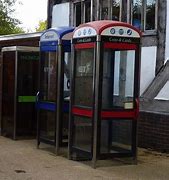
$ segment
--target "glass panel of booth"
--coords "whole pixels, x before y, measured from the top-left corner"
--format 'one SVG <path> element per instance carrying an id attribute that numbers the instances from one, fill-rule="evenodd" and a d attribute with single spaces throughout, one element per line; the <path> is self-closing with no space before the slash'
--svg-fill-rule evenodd
<path id="1" fill-rule="evenodd" d="M 40 94 L 39 98 L 41 103 L 41 108 L 39 109 L 40 125 L 40 132 L 39 132 L 41 140 L 51 141 L 49 142 L 53 143 L 55 142 L 56 124 L 56 110 L 57 106 L 56 101 L 57 91 L 57 87 L 58 71 L 57 73 L 58 65 L 58 55 L 57 51 L 43 51 L 41 52 L 40 77 Z M 64 81 L 63 85 L 64 89 L 63 88 L 64 107 L 63 111 L 65 111 L 63 114 L 63 119 L 67 119 L 68 113 L 67 114 L 68 109 L 68 105 L 67 105 L 70 98 L 70 88 L 69 90 L 70 84 L 69 86 L 70 78 L 70 52 L 64 52 Z M 62 131 L 63 136 L 67 136 L 67 134 L 68 124 L 66 120 L 63 120 L 63 133 Z"/>
<path id="2" fill-rule="evenodd" d="M 17 56 L 18 54 L 17 61 L 18 59 L 17 70 L 17 99 L 18 103 L 17 105 L 16 126 L 16 131 L 17 129 L 16 135 L 23 134 L 28 134 L 30 133 L 35 135 L 37 123 L 35 105 L 36 95 L 38 87 L 38 77 L 39 57 L 39 52 L 28 52 L 18 51 Z"/>
<path id="3" fill-rule="evenodd" d="M 69 52 L 64 52 L 64 98 L 65 100 L 69 100 L 70 96 L 70 73 L 71 59 L 71 53 Z"/>
<path id="4" fill-rule="evenodd" d="M 93 104 L 93 89 L 90 87 L 93 87 L 93 83 L 94 59 L 94 48 L 85 48 L 83 49 L 75 49 L 75 80 L 74 84 L 75 88 L 74 101 L 74 106 L 79 107 L 88 108 L 92 108 Z M 74 115 L 73 118 L 73 129 L 74 127 L 73 134 L 73 147 L 82 151 L 83 152 L 91 153 L 92 147 L 92 117 L 83 116 L 83 115 L 77 116 L 79 115 Z M 83 154 L 80 158 L 89 158 L 87 154 L 87 156 Z"/>
<path id="5" fill-rule="evenodd" d="M 56 89 L 57 79 L 57 52 L 55 51 L 47 52 L 43 52 L 42 50 L 41 54 L 40 69 L 40 94 L 39 99 L 44 102 L 43 105 L 45 109 L 43 109 L 43 108 L 39 110 L 40 124 L 40 130 L 39 135 L 40 133 L 40 138 L 43 139 L 49 140 L 53 142 L 55 142 L 55 114 L 54 112 L 56 107 L 55 107 L 57 88 Z"/>
<path id="6" fill-rule="evenodd" d="M 80 149 L 84 151 L 91 152 L 92 144 L 92 123 L 91 118 L 86 117 L 74 116 L 74 127 L 73 142 L 73 146 Z"/>
<path id="7" fill-rule="evenodd" d="M 100 152 L 101 154 L 108 153 L 124 153 L 131 152 L 132 146 L 131 147 L 132 141 L 132 124 L 133 122 L 129 119 L 107 119 L 109 120 L 102 119 L 101 124 L 101 130 L 100 139 L 101 143 L 100 148 Z"/>
<path id="8" fill-rule="evenodd" d="M 105 109 L 133 109 L 134 83 L 135 62 L 135 50 L 125 50 L 117 51 L 110 49 L 106 49 L 104 50 L 103 59 L 103 72 L 102 93 L 102 108 Z"/>
<path id="9" fill-rule="evenodd" d="M 30 52 L 18 52 L 18 85 L 17 92 L 19 96 L 23 96 L 24 97 L 23 95 L 28 96 L 35 96 L 38 88 L 36 87 L 38 86 L 37 79 L 33 77 L 38 77 L 38 71 L 37 71 L 39 63 L 39 52 L 31 52 L 31 55 Z"/>
<path id="10" fill-rule="evenodd" d="M 88 48 L 90 49 L 76 49 L 75 52 L 75 91 L 76 93 L 74 97 L 74 104 L 79 106 L 83 106 L 92 107 L 93 99 L 93 91 L 91 87 L 93 87 L 93 74 L 94 56 L 94 49 L 92 48 Z"/>
<path id="11" fill-rule="evenodd" d="M 57 53 L 55 52 L 41 52 L 41 68 L 42 68 L 40 72 L 41 74 L 40 79 L 41 81 L 40 86 L 41 84 L 40 91 L 41 93 L 40 98 L 42 98 L 41 100 L 53 102 L 57 101 L 56 100 L 56 93 L 57 73 Z"/>
<path id="12" fill-rule="evenodd" d="M 2 127 L 5 134 L 9 136 L 13 136 L 14 120 L 14 101 L 15 83 L 15 53 L 13 52 L 4 52 L 3 55 L 3 68 L 2 83 L 3 81 L 2 90 L 2 100 L 3 104 L 2 109 Z"/>
<path id="13" fill-rule="evenodd" d="M 119 50 L 109 48 L 105 48 L 103 54 L 103 70 L 102 93 L 102 110 L 110 110 L 115 112 L 117 110 L 130 110 L 134 108 L 134 88 L 135 66 L 136 50 L 129 50 L 125 49 Z M 132 133 L 133 129 L 132 128 L 133 122 L 130 118 L 123 119 L 111 118 L 107 119 L 102 117 L 101 123 L 100 146 L 100 154 L 113 153 L 132 153 Z"/>
<path id="14" fill-rule="evenodd" d="M 40 115 L 41 119 L 40 124 L 40 137 L 48 140 L 55 141 L 55 116 L 53 112 L 54 111 L 47 111 L 47 110 L 45 111 L 40 109 Z"/>
<path id="15" fill-rule="evenodd" d="M 57 52 L 41 52 L 42 61 L 41 62 L 41 68 L 44 68 L 42 69 L 41 70 L 41 85 L 40 89 L 42 93 L 41 96 L 42 100 L 46 101 L 55 102 L 56 102 L 56 94 L 57 72 Z M 71 65 L 70 58 L 70 52 L 65 52 L 64 55 L 64 98 L 65 98 L 69 97 L 70 79 L 70 63 Z"/>

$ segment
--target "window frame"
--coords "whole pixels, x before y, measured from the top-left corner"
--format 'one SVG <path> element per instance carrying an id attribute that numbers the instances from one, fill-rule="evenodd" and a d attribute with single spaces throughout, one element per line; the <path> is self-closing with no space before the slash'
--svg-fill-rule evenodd
<path id="1" fill-rule="evenodd" d="M 97 0 L 95 4 L 94 6 L 94 4 L 95 0 L 73 0 L 73 25 L 76 26 L 76 10 L 75 8 L 77 3 L 81 3 L 81 23 L 85 23 L 86 22 L 85 17 L 85 3 L 86 1 L 88 2 L 90 1 L 91 6 L 90 15 L 90 21 L 97 20 L 101 20 L 102 12 L 102 0 Z M 159 0 L 156 0 L 155 11 L 155 28 L 151 30 L 147 29 L 146 28 L 146 4 L 148 0 L 141 0 L 142 4 L 141 9 L 141 27 L 140 29 L 143 33 L 143 35 L 155 35 L 157 34 L 158 20 L 158 4 Z M 124 16 L 126 12 L 126 22 L 132 24 L 133 18 L 133 14 L 132 10 L 133 4 L 133 0 L 127 0 L 127 1 L 126 7 L 127 5 L 127 9 L 126 10 L 122 2 L 126 1 L 126 0 L 120 0 L 120 4 L 119 21 L 120 21 L 124 20 Z M 112 19 L 113 13 L 113 5 L 112 0 L 107 0 L 108 6 L 108 19 Z"/>
<path id="2" fill-rule="evenodd" d="M 76 20 L 76 14 L 77 10 L 76 9 L 78 4 L 80 4 L 82 6 L 81 3 L 81 1 L 79 0 L 74 2 L 73 3 L 73 26 L 77 27 L 75 26 L 77 26 L 76 23 L 77 23 Z M 82 21 L 82 16 L 81 18 L 81 23 Z M 82 11 L 82 7 L 81 8 Z M 82 13 L 82 12 L 81 11 L 81 13 Z"/>
<path id="3" fill-rule="evenodd" d="M 149 0 L 142 0 L 141 16 L 141 29 L 140 29 L 143 33 L 143 35 L 156 35 L 157 31 L 158 23 L 157 17 L 158 19 L 158 0 L 156 0 L 155 11 L 155 28 L 151 30 L 147 29 L 146 28 L 146 11 L 147 1 Z M 131 23 L 132 25 L 133 17 L 132 8 L 133 4 L 133 0 L 128 0 L 128 8 L 130 5 L 130 15 L 131 17 L 128 17 L 128 23 Z M 129 16 L 129 14 L 127 15 Z"/>
<path id="4" fill-rule="evenodd" d="M 112 0 L 107 0 L 108 6 L 108 19 L 111 19 L 112 21 L 113 15 L 113 5 Z M 97 5 L 97 10 L 99 13 L 97 15 L 97 20 L 101 20 L 102 18 L 102 0 L 97 1 L 100 3 Z M 119 16 L 119 20 L 121 20 L 122 8 L 121 9 L 122 5 L 121 4 L 122 0 L 119 0 L 120 2 L 119 1 L 120 5 Z"/>
<path id="5" fill-rule="evenodd" d="M 77 26 L 76 23 L 76 6 L 79 2 L 81 5 L 81 24 L 86 22 L 85 15 L 86 8 L 84 7 L 86 7 L 86 3 L 90 3 L 91 6 L 90 9 L 91 7 L 90 12 L 90 21 L 93 21 L 94 20 L 93 15 L 94 17 L 94 10 L 93 12 L 94 7 L 93 9 L 94 1 L 95 0 L 76 0 L 74 1 L 73 2 L 73 26 Z"/>

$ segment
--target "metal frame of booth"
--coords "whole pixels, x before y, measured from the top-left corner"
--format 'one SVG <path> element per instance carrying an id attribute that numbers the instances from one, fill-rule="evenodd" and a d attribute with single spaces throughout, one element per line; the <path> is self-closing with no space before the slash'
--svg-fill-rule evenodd
<path id="1" fill-rule="evenodd" d="M 69 159 L 80 160 L 92 160 L 93 167 L 96 167 L 96 160 L 117 157 L 133 157 L 134 160 L 137 160 L 137 119 L 139 108 L 139 99 L 140 53 L 140 42 L 141 32 L 129 24 L 115 21 L 95 21 L 80 25 L 80 26 L 75 29 L 72 42 L 72 66 L 71 89 L 70 114 L 69 135 Z M 125 92 L 119 92 L 125 88 L 124 83 L 128 83 L 130 87 Z M 123 145 L 123 140 L 126 135 L 129 136 L 127 143 Z M 112 81 L 112 92 L 109 91 L 109 86 L 104 84 L 111 84 L 110 81 Z M 113 138 L 114 138 L 115 143 L 119 143 L 121 146 L 113 146 Z M 110 79 L 106 81 L 106 73 L 111 75 Z M 131 66 L 131 72 L 125 69 Z M 109 101 L 108 105 L 104 105 L 104 101 Z M 130 148 L 122 146 L 126 145 L 130 144 Z M 126 64 L 120 64 L 125 62 L 123 58 L 126 58 Z M 131 80 L 132 84 L 127 80 L 127 78 Z M 108 91 L 111 97 L 107 97 Z M 84 94 L 79 92 L 85 90 Z M 126 131 L 124 136 L 122 130 Z M 120 93 L 124 96 L 125 97 L 120 97 Z M 108 62 L 110 63 L 106 66 L 104 65 Z M 78 83 L 80 81 L 84 82 L 82 84 Z M 117 66 L 117 60 L 120 65 Z M 117 77 L 119 78 L 117 83 Z M 122 66 L 125 67 L 123 70 Z"/>
<path id="2" fill-rule="evenodd" d="M 15 141 L 18 136 L 23 135 L 27 136 L 28 134 L 36 136 L 36 124 L 37 126 L 36 117 L 36 113 L 35 106 L 37 87 L 36 79 L 38 82 L 38 73 L 36 77 L 36 71 L 39 61 L 39 47 L 17 46 L 12 46 L 10 47 L 6 47 L 2 48 L 2 76 L 1 86 L 2 90 L 1 99 L 1 114 L 0 118 L 1 128 L 1 135 L 12 137 Z M 35 65 L 31 63 L 35 61 Z M 28 113 L 27 117 L 24 113 Z M 28 131 L 28 125 L 30 129 Z M 34 123 L 31 121 L 35 121 Z"/>
<path id="3" fill-rule="evenodd" d="M 71 50 L 71 41 L 70 43 L 72 33 L 75 28 L 69 27 L 58 27 L 49 29 L 43 33 L 40 39 L 40 50 L 41 54 L 40 59 L 40 68 L 39 72 L 40 76 L 39 85 L 39 91 L 37 95 L 38 122 L 37 141 L 37 146 L 38 148 L 41 142 L 55 146 L 56 155 L 57 154 L 61 146 L 67 145 L 67 142 L 63 142 L 64 135 L 63 128 L 66 124 L 68 125 L 68 118 L 63 117 L 67 112 L 68 117 L 69 105 L 69 100 L 66 101 L 64 95 L 64 87 L 65 79 L 64 81 L 65 61 L 65 53 L 69 53 Z M 69 55 L 67 55 L 67 61 L 69 61 Z M 67 81 L 71 81 L 68 78 Z M 67 126 L 67 131 L 69 130 Z M 46 75 L 46 80 L 45 78 Z"/>

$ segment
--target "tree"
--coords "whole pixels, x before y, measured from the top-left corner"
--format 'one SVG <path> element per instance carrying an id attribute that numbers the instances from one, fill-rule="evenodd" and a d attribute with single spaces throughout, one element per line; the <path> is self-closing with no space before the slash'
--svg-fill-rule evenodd
<path id="1" fill-rule="evenodd" d="M 40 20 L 38 26 L 37 28 L 36 26 L 36 32 L 37 32 L 41 31 L 46 30 L 47 26 L 47 20 L 44 21 Z"/>
<path id="2" fill-rule="evenodd" d="M 12 16 L 15 11 L 14 6 L 17 0 L 0 0 L 0 35 L 15 34 L 20 33 L 24 33 L 23 29 L 18 26 L 21 22 L 17 19 L 13 17 Z"/>

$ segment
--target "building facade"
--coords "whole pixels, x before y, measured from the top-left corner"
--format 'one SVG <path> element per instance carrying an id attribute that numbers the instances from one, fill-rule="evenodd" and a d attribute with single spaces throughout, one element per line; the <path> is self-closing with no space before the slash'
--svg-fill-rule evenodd
<path id="1" fill-rule="evenodd" d="M 150 107 L 154 99 L 163 88 L 168 81 L 166 81 L 166 78 L 156 80 L 162 72 L 160 71 L 164 69 L 165 63 L 169 58 L 169 12 L 169 0 L 48 0 L 48 27 L 67 26 L 72 26 L 77 27 L 79 24 L 91 21 L 100 20 L 113 20 L 126 22 L 131 24 L 142 31 L 141 63 L 141 69 L 140 76 L 141 74 L 140 89 L 140 96 L 144 99 L 144 94 L 146 98 L 147 98 L 146 91 L 151 93 L 152 86 L 150 85 L 154 82 L 161 81 L 161 89 L 156 84 L 156 94 L 152 94 L 151 99 L 145 100 L 149 101 L 148 106 L 144 106 L 144 100 L 143 101 L 143 106 L 142 112 L 140 117 L 139 130 L 138 136 L 139 144 L 143 147 L 147 147 L 156 149 L 161 150 L 168 151 L 169 147 L 163 144 L 163 140 L 165 139 L 165 142 L 169 141 L 168 131 L 169 127 L 168 119 L 169 105 L 168 101 L 164 101 L 167 107 L 164 113 L 162 108 L 158 111 L 158 107 L 160 98 L 156 100 L 154 106 Z M 163 124 L 158 125 L 158 121 Z M 168 92 L 169 92 L 169 87 L 167 84 Z M 164 75 L 160 77 L 166 77 Z M 161 107 L 163 106 L 161 102 Z M 146 108 L 148 110 L 146 113 Z M 162 145 L 160 145 L 160 141 Z M 169 100 L 169 93 L 168 97 Z"/>
<path id="2" fill-rule="evenodd" d="M 98 20 L 114 20 L 121 21 L 129 23 L 133 25 L 141 30 L 143 35 L 142 42 L 142 55 L 141 61 L 142 65 L 141 72 L 141 90 L 140 94 L 142 94 L 152 81 L 159 70 L 163 65 L 165 60 L 169 59 L 169 50 L 167 51 L 166 47 L 169 43 L 168 31 L 167 24 L 169 22 L 169 18 L 167 16 L 167 0 L 110 0 L 48 0 L 48 27 L 67 26 L 72 26 L 77 27 L 79 24 L 91 21 Z"/>

